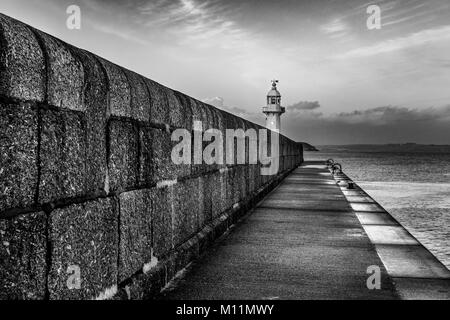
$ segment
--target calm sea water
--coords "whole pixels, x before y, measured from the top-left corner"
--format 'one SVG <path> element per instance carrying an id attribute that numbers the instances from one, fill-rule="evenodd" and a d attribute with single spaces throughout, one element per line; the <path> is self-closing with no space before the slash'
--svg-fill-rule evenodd
<path id="1" fill-rule="evenodd" d="M 331 158 L 342 164 L 344 172 L 349 176 L 388 211 L 443 263 L 450 269 L 450 147 L 410 146 L 394 146 L 321 146 L 319 152 L 305 152 L 305 160 L 325 160 Z"/>

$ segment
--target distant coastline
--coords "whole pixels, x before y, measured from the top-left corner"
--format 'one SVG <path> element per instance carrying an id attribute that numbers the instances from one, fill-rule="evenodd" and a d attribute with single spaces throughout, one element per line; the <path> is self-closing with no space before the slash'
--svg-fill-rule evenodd
<path id="1" fill-rule="evenodd" d="M 313 146 L 308 143 L 304 142 L 299 142 L 302 143 L 303 147 L 303 150 L 306 151 L 320 151 L 315 147 Z"/>
<path id="2" fill-rule="evenodd" d="M 408 143 L 396 144 L 391 143 L 389 144 L 352 144 L 332 145 L 328 145 L 318 146 L 324 149 L 330 148 L 342 150 L 347 150 L 367 152 L 399 152 L 422 153 L 450 153 L 450 145 L 423 144 L 412 143 Z"/>

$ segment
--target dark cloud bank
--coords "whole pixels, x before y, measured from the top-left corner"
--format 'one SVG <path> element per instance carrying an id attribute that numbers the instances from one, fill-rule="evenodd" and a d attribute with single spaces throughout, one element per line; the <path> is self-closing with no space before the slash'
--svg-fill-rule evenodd
<path id="1" fill-rule="evenodd" d="M 432 107 L 421 109 L 413 109 L 395 106 L 385 106 L 359 111 L 325 115 L 321 112 L 319 102 L 302 101 L 287 107 L 286 112 L 282 117 L 282 130 L 284 134 L 297 141 L 305 141 L 315 145 L 344 144 L 375 144 L 404 143 L 411 142 L 425 144 L 450 144 L 450 105 L 441 107 Z M 248 113 L 241 109 L 223 107 L 230 111 L 257 123 L 264 124 L 264 115 L 256 113 Z"/>

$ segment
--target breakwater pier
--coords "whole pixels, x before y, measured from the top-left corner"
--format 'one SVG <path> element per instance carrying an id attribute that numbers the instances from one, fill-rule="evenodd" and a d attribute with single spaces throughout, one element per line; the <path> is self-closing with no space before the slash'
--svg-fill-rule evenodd
<path id="1" fill-rule="evenodd" d="M 268 132 L 266 128 L 172 89 L 0 13 L 0 300 L 215 299 L 449 299 L 450 272 L 388 213 L 340 170 L 335 170 L 326 161 L 304 162 L 303 144 L 280 134 L 245 136 L 250 132 Z M 231 130 L 243 134 L 228 144 L 222 139 L 214 139 L 215 150 L 223 150 L 237 162 L 207 162 L 199 156 L 198 162 L 174 162 L 173 152 L 180 143 L 177 131 L 193 138 L 193 149 L 202 151 L 205 141 L 196 137 L 209 130 L 222 138 Z M 265 163 L 249 160 L 258 152 L 251 147 L 268 151 Z M 268 113 L 280 113 L 277 103 L 279 95 L 275 91 L 275 108 Z M 217 159 L 223 152 L 211 152 Z"/>
<path id="2" fill-rule="evenodd" d="M 385 210 L 340 170 L 333 174 L 325 161 L 312 161 L 304 163 L 283 180 L 278 187 L 259 203 L 257 207 L 216 244 L 210 252 L 187 268 L 185 272 L 163 291 L 159 299 L 207 299 L 213 297 L 219 299 L 450 299 L 450 272 Z M 380 271 L 380 283 L 378 287 L 371 287 L 369 278 L 375 270 Z"/>

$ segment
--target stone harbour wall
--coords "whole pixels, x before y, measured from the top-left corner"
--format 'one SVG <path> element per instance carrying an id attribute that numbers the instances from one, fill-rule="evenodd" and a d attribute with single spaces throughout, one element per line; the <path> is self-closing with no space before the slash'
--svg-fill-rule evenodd
<path id="1" fill-rule="evenodd" d="M 260 175 L 261 164 L 174 164 L 171 159 L 172 147 L 179 142 L 171 140 L 171 133 L 179 127 L 193 132 L 193 120 L 202 121 L 204 130 L 214 128 L 221 130 L 239 128 L 260 130 L 260 126 L 201 102 L 71 45 L 4 15 L 0 14 L 0 299 L 140 299 L 153 297 L 181 270 L 246 213 L 285 176 L 303 161 L 302 145 L 280 135 L 279 173 L 269 176 Z"/>

